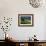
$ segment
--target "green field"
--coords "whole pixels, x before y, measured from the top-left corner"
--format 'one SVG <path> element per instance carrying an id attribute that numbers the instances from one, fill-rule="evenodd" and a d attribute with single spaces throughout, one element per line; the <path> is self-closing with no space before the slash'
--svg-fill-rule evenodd
<path id="1" fill-rule="evenodd" d="M 31 19 L 24 17 L 22 17 L 21 20 L 21 24 L 31 24 Z"/>

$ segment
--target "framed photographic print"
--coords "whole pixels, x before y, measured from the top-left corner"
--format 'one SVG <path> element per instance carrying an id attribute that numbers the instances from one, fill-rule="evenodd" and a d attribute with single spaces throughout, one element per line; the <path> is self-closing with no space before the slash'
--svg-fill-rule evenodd
<path id="1" fill-rule="evenodd" d="M 34 21 L 33 18 L 34 20 L 33 14 L 18 14 L 18 26 L 33 26 Z"/>

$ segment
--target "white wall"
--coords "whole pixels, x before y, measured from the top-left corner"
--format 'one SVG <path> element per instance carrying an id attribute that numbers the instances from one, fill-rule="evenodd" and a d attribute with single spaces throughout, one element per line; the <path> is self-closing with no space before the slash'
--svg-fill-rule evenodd
<path id="1" fill-rule="evenodd" d="M 46 39 L 45 36 L 46 36 L 45 33 L 46 35 L 45 30 L 45 19 L 46 11 L 46 7 L 45 9 L 46 6 L 44 6 L 39 8 L 34 8 L 30 6 L 32 5 L 30 5 L 28 0 L 0 0 L 0 20 L 1 18 L 1 17 L 5 16 L 8 17 L 12 17 L 13 19 L 12 26 L 10 30 L 10 31 L 7 32 L 10 33 L 12 36 L 13 37 L 18 40 L 26 40 L 30 37 L 31 37 L 35 34 L 36 34 L 38 39 L 41 40 L 45 40 Z M 34 14 L 34 26 L 32 27 L 18 27 L 18 14 Z M 2 32 L 4 34 L 1 30 L 0 32 L 0 36 L 1 35 L 2 35 Z M 0 39 L 5 39 L 1 36 L 0 37 Z"/>

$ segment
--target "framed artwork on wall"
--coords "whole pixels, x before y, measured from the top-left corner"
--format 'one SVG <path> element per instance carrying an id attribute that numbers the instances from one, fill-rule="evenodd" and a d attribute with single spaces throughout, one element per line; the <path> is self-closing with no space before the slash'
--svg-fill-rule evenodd
<path id="1" fill-rule="evenodd" d="M 18 26 L 33 26 L 34 24 L 34 18 L 33 14 L 18 14 Z"/>

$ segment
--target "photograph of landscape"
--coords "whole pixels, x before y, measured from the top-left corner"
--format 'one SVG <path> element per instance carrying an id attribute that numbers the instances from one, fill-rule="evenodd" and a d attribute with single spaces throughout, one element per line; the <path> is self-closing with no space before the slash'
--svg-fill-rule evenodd
<path id="1" fill-rule="evenodd" d="M 21 24 L 31 24 L 31 16 L 21 16 Z"/>
<path id="2" fill-rule="evenodd" d="M 33 14 L 19 14 L 18 17 L 18 26 L 33 26 Z"/>

